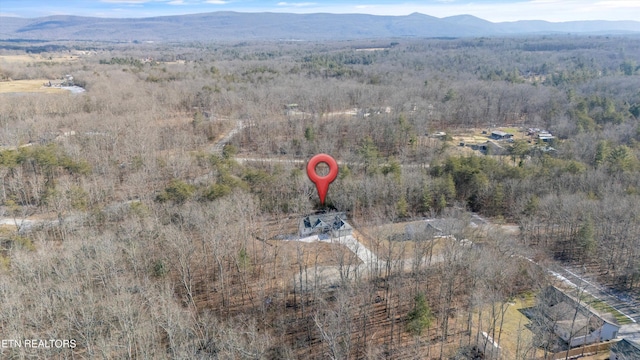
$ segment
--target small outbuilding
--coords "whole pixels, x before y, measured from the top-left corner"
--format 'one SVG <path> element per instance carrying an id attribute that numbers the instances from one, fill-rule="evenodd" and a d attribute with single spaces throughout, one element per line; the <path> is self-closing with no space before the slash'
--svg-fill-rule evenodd
<path id="1" fill-rule="evenodd" d="M 538 136 L 538 140 L 544 142 L 549 142 L 556 138 L 555 137 L 549 133 L 539 133 Z"/>
<path id="2" fill-rule="evenodd" d="M 507 140 L 513 138 L 514 135 L 512 134 L 501 131 L 493 131 L 491 134 L 490 138 L 494 139 L 495 140 Z"/>
<path id="3" fill-rule="evenodd" d="M 481 152 L 486 155 L 503 155 L 507 153 L 507 149 L 497 143 L 493 141 L 488 140 L 487 142 L 479 144 L 474 144 L 469 146 L 474 150 L 477 150 Z"/>

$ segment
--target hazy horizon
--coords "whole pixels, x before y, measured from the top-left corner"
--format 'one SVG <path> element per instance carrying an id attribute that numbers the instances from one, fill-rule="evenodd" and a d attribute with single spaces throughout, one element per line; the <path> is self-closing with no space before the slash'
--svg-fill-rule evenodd
<path id="1" fill-rule="evenodd" d="M 307 14 L 312 13 L 321 13 L 344 14 L 351 13 L 398 16 L 418 13 L 438 17 L 445 17 L 459 15 L 472 15 L 493 22 L 499 22 L 525 20 L 541 20 L 555 22 L 590 20 L 640 20 L 640 2 L 628 0 L 591 0 L 585 1 L 531 0 L 525 1 L 493 0 L 483 1 L 437 0 L 406 2 L 400 3 L 386 0 L 314 1 L 295 2 L 238 0 L 94 0 L 82 1 L 78 0 L 62 1 L 28 0 L 3 0 L 0 6 L 0 16 L 11 16 L 29 18 L 57 15 L 68 15 L 117 18 L 138 18 L 202 13 L 206 12 L 229 11 L 252 13 L 266 12 Z"/>

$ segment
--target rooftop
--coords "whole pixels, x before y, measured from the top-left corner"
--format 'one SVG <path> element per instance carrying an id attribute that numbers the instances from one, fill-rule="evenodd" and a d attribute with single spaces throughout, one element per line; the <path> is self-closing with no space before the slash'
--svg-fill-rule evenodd
<path id="1" fill-rule="evenodd" d="M 622 339 L 622 340 L 612 345 L 610 349 L 616 354 L 619 360 L 636 359 L 640 359 L 640 345 L 626 339 Z"/>
<path id="2" fill-rule="evenodd" d="M 299 228 L 301 237 L 314 233 L 325 233 L 339 231 L 349 232 L 352 231 L 352 227 L 345 221 L 346 217 L 345 213 L 340 212 L 334 213 L 315 214 L 309 215 L 301 219 Z"/>

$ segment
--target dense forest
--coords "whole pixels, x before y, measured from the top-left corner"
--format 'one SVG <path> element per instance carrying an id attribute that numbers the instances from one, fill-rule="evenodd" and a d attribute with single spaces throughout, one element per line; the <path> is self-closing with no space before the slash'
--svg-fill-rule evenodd
<path id="1" fill-rule="evenodd" d="M 76 339 L 77 347 L 47 349 L 1 348 L 2 357 L 96 358 L 345 359 L 479 358 L 534 359 L 555 351 L 543 335 L 527 338 L 501 334 L 510 302 L 527 300 L 553 282 L 545 270 L 554 266 L 579 266 L 597 282 L 632 299 L 640 297 L 640 44 L 638 36 L 566 36 L 546 37 L 366 40 L 331 42 L 273 42 L 145 44 L 56 43 L 49 46 L 14 43 L 0 51 L 0 82 L 8 84 L 25 80 L 54 81 L 65 78 L 85 92 L 0 92 L 0 217 L 0 332 L 5 339 Z M 322 210 L 344 212 L 362 242 L 379 260 L 365 264 L 344 244 L 286 241 L 298 231 L 298 219 Z M 329 153 L 340 162 L 340 171 L 322 207 L 305 172 L 305 162 L 316 153 Z M 507 128 L 516 138 L 498 143 L 503 152 L 473 150 L 457 139 L 472 133 L 487 134 Z M 499 343 L 509 336 L 518 346 L 492 354 L 489 336 Z M 435 238 L 428 227 L 413 226 L 429 218 L 444 224 Z M 543 129 L 554 136 L 544 141 L 525 133 Z M 487 219 L 484 227 L 473 218 Z"/>

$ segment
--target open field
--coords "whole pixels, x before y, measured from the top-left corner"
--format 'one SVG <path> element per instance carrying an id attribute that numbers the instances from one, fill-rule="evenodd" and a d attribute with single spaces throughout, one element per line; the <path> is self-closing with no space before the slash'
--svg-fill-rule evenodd
<path id="1" fill-rule="evenodd" d="M 52 87 L 47 87 L 42 85 L 49 80 L 41 79 L 36 79 L 34 80 L 24 80 L 6 81 L 0 82 L 0 93 L 38 93 L 57 94 L 68 93 L 68 91 L 63 89 Z"/>
<path id="2" fill-rule="evenodd" d="M 0 65 L 4 63 L 12 64 L 19 63 L 27 64 L 28 63 L 56 62 L 71 61 L 76 61 L 80 58 L 78 56 L 66 55 L 58 55 L 54 56 L 44 57 L 40 55 L 28 54 L 24 54 L 22 55 L 0 55 Z"/>

